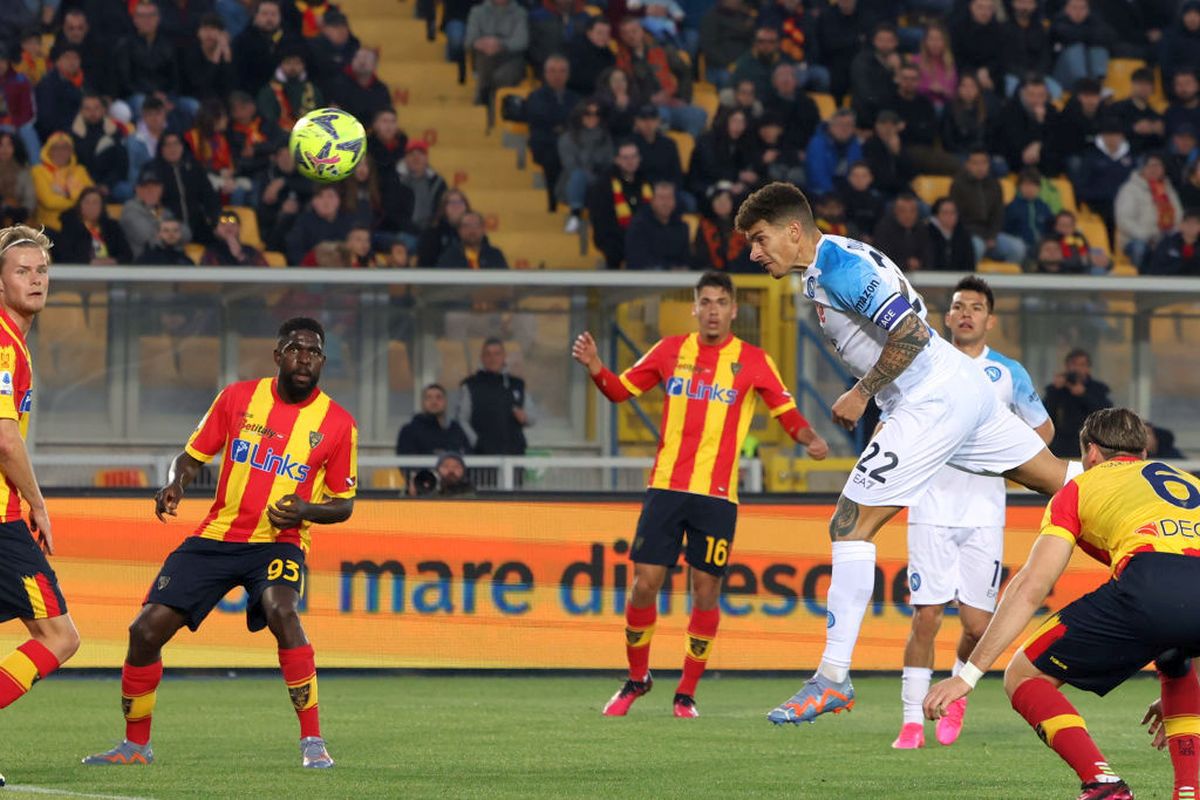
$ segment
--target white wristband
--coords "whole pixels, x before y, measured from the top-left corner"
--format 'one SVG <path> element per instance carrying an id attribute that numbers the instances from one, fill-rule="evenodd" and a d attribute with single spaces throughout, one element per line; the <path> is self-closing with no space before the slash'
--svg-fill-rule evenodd
<path id="1" fill-rule="evenodd" d="M 972 663 L 968 661 L 964 665 L 960 670 L 957 677 L 963 680 L 967 685 L 973 689 L 976 685 L 978 681 L 985 673 Z"/>

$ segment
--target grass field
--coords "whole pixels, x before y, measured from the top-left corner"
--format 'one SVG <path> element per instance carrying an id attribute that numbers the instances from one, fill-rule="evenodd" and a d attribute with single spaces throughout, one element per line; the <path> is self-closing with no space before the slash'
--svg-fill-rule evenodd
<path id="1" fill-rule="evenodd" d="M 677 720 L 669 715 L 674 682 L 668 676 L 622 720 L 601 718 L 599 708 L 617 686 L 617 678 L 361 677 L 327 674 L 320 683 L 323 729 L 338 766 L 327 773 L 300 770 L 296 724 L 280 680 L 266 677 L 168 679 L 160 689 L 153 741 L 158 761 L 151 767 L 88 768 L 79 764 L 80 756 L 111 746 L 121 735 L 118 680 L 54 677 L 0 715 L 0 771 L 8 777 L 10 794 L 139 798 L 570 798 L 861 798 L 898 799 L 1074 798 L 1077 780 L 1009 707 L 997 680 L 984 680 L 972 698 L 963 737 L 951 749 L 938 746 L 928 725 L 926 750 L 900 753 L 888 748 L 899 727 L 898 678 L 863 678 L 856 682 L 860 702 L 854 712 L 800 727 L 773 728 L 763 714 L 795 689 L 797 680 L 712 676 L 700 685 L 700 720 Z M 1140 798 L 1170 798 L 1170 765 L 1166 755 L 1152 750 L 1138 722 L 1158 683 L 1139 678 L 1104 700 L 1069 691 L 1115 769 L 1131 783 Z"/>

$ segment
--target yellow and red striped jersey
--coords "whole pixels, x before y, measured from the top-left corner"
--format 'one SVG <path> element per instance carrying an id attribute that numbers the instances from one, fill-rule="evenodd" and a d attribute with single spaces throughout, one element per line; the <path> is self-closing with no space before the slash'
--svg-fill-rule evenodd
<path id="1" fill-rule="evenodd" d="M 318 388 L 302 403 L 287 404 L 278 395 L 274 378 L 232 383 L 219 394 L 185 446 L 186 453 L 205 463 L 219 452 L 224 453 L 214 504 L 193 535 L 228 542 L 286 542 L 296 544 L 307 552 L 310 546 L 309 523 L 285 531 L 273 528 L 266 510 L 287 494 L 295 494 L 305 501 L 319 503 L 328 498 L 354 498 L 357 486 L 357 428 L 352 416 Z"/>
<path id="2" fill-rule="evenodd" d="M 1119 574 L 1126 559 L 1135 553 L 1148 551 L 1200 556 L 1200 479 L 1161 462 L 1117 457 L 1091 468 L 1064 485 L 1049 503 L 1043 518 L 1041 534 L 1061 537 L 1075 544 L 1098 561 L 1112 567 L 1114 574 Z"/>
<path id="3" fill-rule="evenodd" d="M 665 395 L 657 454 L 648 487 L 715 496 L 737 502 L 738 455 L 754 415 L 756 395 L 761 395 L 773 418 L 778 418 L 792 436 L 807 425 L 768 353 L 733 336 L 717 346 L 704 344 L 696 333 L 662 338 L 631 367 L 618 376 L 605 369 L 592 378 L 608 399 L 618 402 L 640 394 L 663 382 Z"/>
<path id="4" fill-rule="evenodd" d="M 21 438 L 26 439 L 33 397 L 31 357 L 23 334 L 18 325 L 0 308 L 0 419 L 17 420 Z M 0 522 L 6 523 L 22 519 L 21 499 L 17 488 L 7 476 L 3 476 L 3 484 L 0 488 Z"/>

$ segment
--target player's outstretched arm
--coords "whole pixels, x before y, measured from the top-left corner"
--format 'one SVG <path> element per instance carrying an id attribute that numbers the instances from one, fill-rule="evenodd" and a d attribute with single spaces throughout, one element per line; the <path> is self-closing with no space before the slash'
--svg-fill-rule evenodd
<path id="1" fill-rule="evenodd" d="M 864 412 L 870 398 L 889 385 L 906 370 L 930 341 L 930 333 L 924 321 L 915 314 L 910 313 L 891 330 L 878 360 L 871 370 L 835 402 L 832 409 L 834 421 L 848 429 L 853 429 Z"/>
<path id="2" fill-rule="evenodd" d="M 353 498 L 334 498 L 322 503 L 311 503 L 303 500 L 295 494 L 290 494 L 283 497 L 274 505 L 268 508 L 268 517 L 274 527 L 283 530 L 297 527 L 304 521 L 320 524 L 334 524 L 342 522 L 350 518 L 353 508 Z"/>
<path id="3" fill-rule="evenodd" d="M 178 504 L 184 495 L 186 489 L 194 479 L 204 464 L 186 452 L 180 452 L 172 462 L 168 470 L 167 483 L 155 494 L 155 513 L 160 522 L 165 522 L 165 515 L 176 516 Z"/>
<path id="4" fill-rule="evenodd" d="M 30 507 L 30 528 L 37 535 L 40 545 L 47 554 L 53 554 L 53 539 L 50 521 L 46 510 L 45 501 L 36 478 L 17 420 L 6 418 L 0 420 L 0 472 L 7 476 Z"/>
<path id="5" fill-rule="evenodd" d="M 593 382 L 611 402 L 622 402 L 634 396 L 619 377 L 605 366 L 599 357 L 596 343 L 590 332 L 585 331 L 577 337 L 572 347 L 572 357 L 578 362 L 586 367 Z M 659 380 L 656 374 L 651 385 Z"/>

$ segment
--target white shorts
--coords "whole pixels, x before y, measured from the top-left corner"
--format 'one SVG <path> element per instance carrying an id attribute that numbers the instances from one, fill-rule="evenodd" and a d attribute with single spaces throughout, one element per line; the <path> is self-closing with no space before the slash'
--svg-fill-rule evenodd
<path id="1" fill-rule="evenodd" d="M 986 375 L 973 362 L 965 361 L 956 374 L 932 395 L 914 400 L 903 400 L 890 412 L 884 426 L 868 445 L 848 478 L 841 495 L 862 506 L 891 506 L 910 507 L 917 504 L 930 487 L 942 466 L 947 464 L 973 474 L 998 475 L 1026 463 L 1046 447 L 1038 435 L 997 399 Z"/>
<path id="2" fill-rule="evenodd" d="M 1003 527 L 962 528 L 910 523 L 908 527 L 908 574 L 910 593 L 909 605 L 943 605 L 955 599 L 968 606 L 990 612 L 994 611 L 1001 579 L 1003 552 Z"/>

